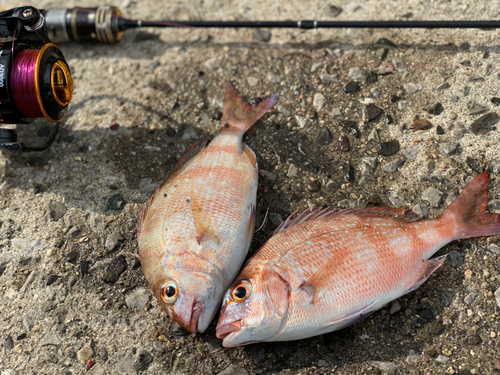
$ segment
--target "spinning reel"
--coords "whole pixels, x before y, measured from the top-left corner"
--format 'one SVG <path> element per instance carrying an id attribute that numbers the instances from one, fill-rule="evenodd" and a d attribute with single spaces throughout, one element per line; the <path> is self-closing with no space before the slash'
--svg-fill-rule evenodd
<path id="1" fill-rule="evenodd" d="M 70 70 L 61 50 L 47 38 L 47 34 L 43 31 L 44 17 L 36 8 L 28 6 L 16 8 L 0 13 L 0 123 L 7 124 L 27 124 L 32 122 L 37 118 L 44 117 L 50 121 L 56 123 L 60 122 L 66 115 L 73 91 L 73 81 Z M 17 141 L 17 134 L 15 130 L 9 129 L 0 129 L 0 148 L 13 151 L 23 151 L 41 150 L 47 148 L 54 140 L 57 130 L 56 126 L 46 144 L 40 147 L 32 148 L 25 146 Z"/>

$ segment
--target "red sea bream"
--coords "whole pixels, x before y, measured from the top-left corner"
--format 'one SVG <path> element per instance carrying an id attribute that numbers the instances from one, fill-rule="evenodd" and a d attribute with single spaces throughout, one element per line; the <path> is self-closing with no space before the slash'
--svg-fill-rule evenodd
<path id="1" fill-rule="evenodd" d="M 445 260 L 445 256 L 429 258 L 441 248 L 452 241 L 471 237 L 496 235 L 500 233 L 500 215 L 487 213 L 489 172 L 485 171 L 475 178 L 438 218 L 423 220 L 409 209 L 384 207 L 339 211 L 326 209 L 303 213 L 294 219 L 288 219 L 276 230 L 274 235 L 245 266 L 225 296 L 217 328 L 217 337 L 222 338 L 224 347 L 238 346 L 256 342 L 296 340 L 338 330 L 359 320 L 393 300 L 418 288 Z"/>
<path id="2" fill-rule="evenodd" d="M 192 333 L 205 331 L 216 313 L 226 290 L 234 279 L 246 257 L 254 231 L 256 195 L 258 175 L 256 158 L 252 150 L 242 142 L 243 135 L 277 100 L 276 94 L 251 107 L 229 82 L 225 94 L 225 102 L 220 131 L 208 145 L 202 142 L 192 147 L 181 159 L 178 164 L 157 190 L 142 212 L 139 222 L 138 233 L 139 256 L 144 274 L 153 292 L 163 309 L 179 324 Z"/>

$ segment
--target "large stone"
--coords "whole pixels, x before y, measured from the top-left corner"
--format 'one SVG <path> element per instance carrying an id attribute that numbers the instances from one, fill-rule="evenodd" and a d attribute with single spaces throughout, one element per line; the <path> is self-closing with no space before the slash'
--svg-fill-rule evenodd
<path id="1" fill-rule="evenodd" d="M 440 191 L 432 187 L 428 187 L 423 193 L 422 196 L 422 200 L 429 202 L 429 204 L 433 207 L 439 207 L 442 201 L 443 193 Z"/>
<path id="2" fill-rule="evenodd" d="M 141 287 L 132 292 L 131 294 L 127 296 L 125 301 L 127 306 L 130 308 L 143 309 L 148 303 L 150 299 L 150 294 L 146 289 Z"/>

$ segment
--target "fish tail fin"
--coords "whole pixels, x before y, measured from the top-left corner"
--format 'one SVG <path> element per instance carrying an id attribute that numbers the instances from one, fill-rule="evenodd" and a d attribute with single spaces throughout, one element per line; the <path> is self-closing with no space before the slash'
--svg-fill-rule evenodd
<path id="1" fill-rule="evenodd" d="M 221 131 L 230 131 L 242 135 L 266 113 L 276 102 L 279 96 L 278 94 L 274 94 L 265 99 L 257 104 L 251 105 L 248 103 L 241 93 L 239 93 L 232 83 L 228 81 L 224 98 L 225 102 L 223 110 L 223 114 L 221 122 Z"/>
<path id="2" fill-rule="evenodd" d="M 488 194 L 489 171 L 484 171 L 470 182 L 460 194 L 448 207 L 441 216 L 445 220 L 454 220 L 456 233 L 454 238 L 459 239 L 474 237 L 487 236 L 500 234 L 500 215 L 486 212 L 489 199 Z"/>

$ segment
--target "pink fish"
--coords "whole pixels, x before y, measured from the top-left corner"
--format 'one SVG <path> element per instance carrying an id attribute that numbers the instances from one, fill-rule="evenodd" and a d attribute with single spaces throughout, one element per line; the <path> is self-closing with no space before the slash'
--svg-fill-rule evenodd
<path id="1" fill-rule="evenodd" d="M 221 129 L 210 143 L 202 142 L 189 149 L 154 194 L 141 213 L 138 229 L 139 256 L 144 274 L 158 301 L 167 314 L 179 324 L 192 333 L 205 331 L 216 313 L 224 294 L 239 270 L 247 254 L 254 231 L 256 195 L 258 175 L 255 155 L 251 149 L 242 142 L 243 135 L 277 100 L 276 94 L 253 106 L 249 105 L 229 82 L 226 89 Z"/>
<path id="2" fill-rule="evenodd" d="M 350 210 L 318 210 L 311 213 L 305 212 L 294 219 L 289 218 L 277 228 L 273 236 L 245 266 L 225 296 L 216 332 L 225 347 L 238 346 L 256 342 L 297 340 L 337 330 L 354 323 L 393 300 L 420 287 L 445 260 L 445 256 L 429 259 L 438 250 L 452 241 L 472 237 L 500 234 L 500 215 L 487 213 L 489 172 L 485 171 L 475 178 L 438 218 L 420 221 L 420 216 L 408 209 L 386 207 Z"/>

